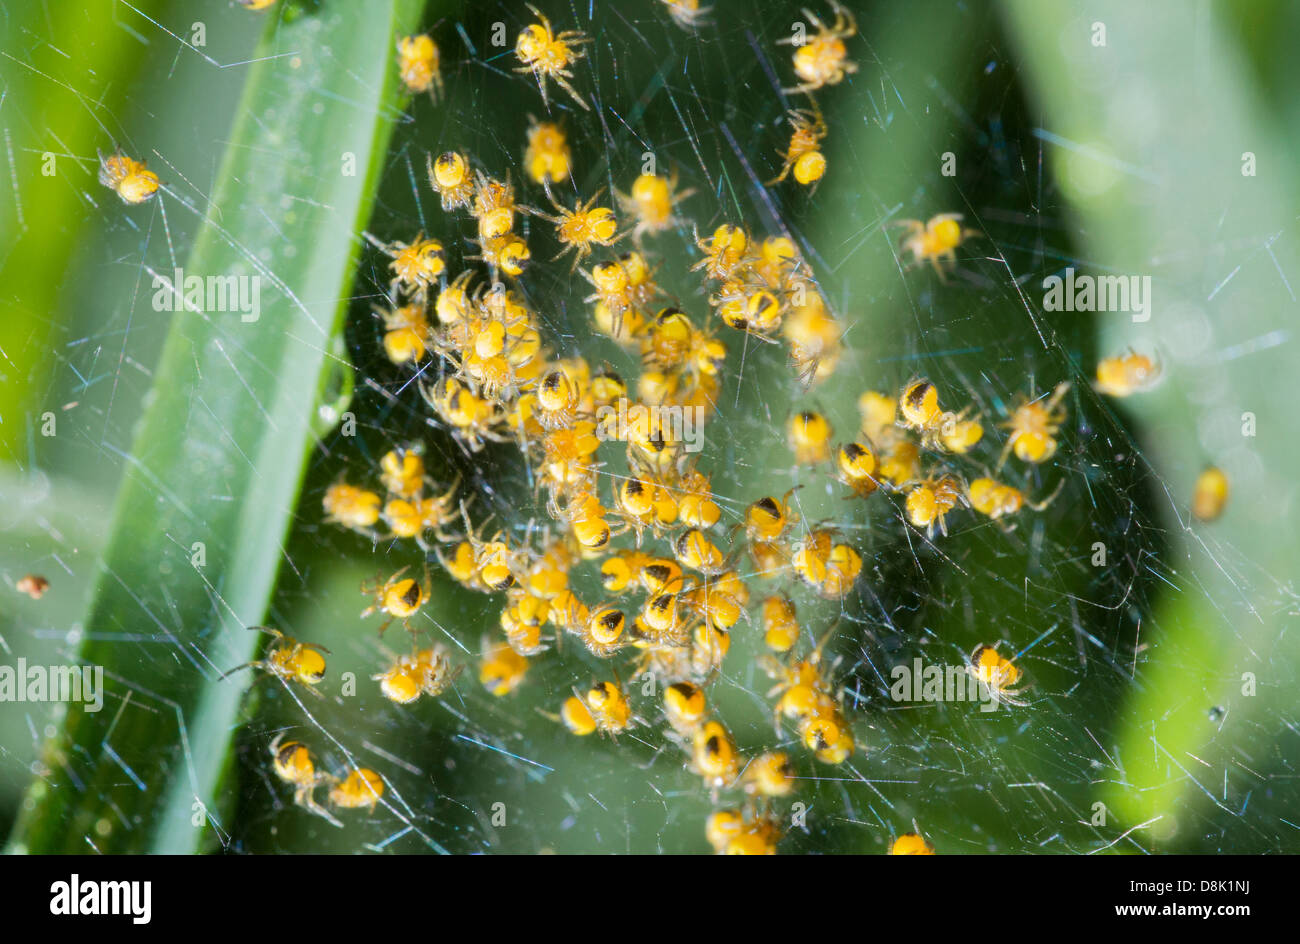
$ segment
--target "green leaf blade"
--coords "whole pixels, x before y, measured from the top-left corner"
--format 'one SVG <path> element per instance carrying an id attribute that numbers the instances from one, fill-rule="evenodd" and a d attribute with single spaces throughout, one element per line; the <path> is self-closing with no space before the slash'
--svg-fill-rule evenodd
<path id="1" fill-rule="evenodd" d="M 356 232 L 365 225 L 392 126 L 398 116 L 394 38 L 414 27 L 423 5 L 410 0 L 381 4 L 327 6 L 318 13 L 273 21 L 253 58 L 244 98 L 204 221 L 185 266 L 186 276 L 247 276 L 245 300 L 260 297 L 256 320 L 252 304 L 236 310 L 159 313 L 173 321 L 115 510 L 113 530 L 85 626 L 81 663 L 104 668 L 106 703 L 98 714 L 71 707 L 62 733 L 44 748 L 44 775 L 33 782 L 12 846 L 30 852 L 188 852 L 199 848 L 205 822 L 220 822 L 220 787 L 248 674 L 221 681 L 220 672 L 253 657 L 261 638 L 244 627 L 264 622 L 307 459 L 315 443 L 316 394 L 327 371 L 339 369 L 330 352 L 346 311 L 358 247 Z M 184 207 L 176 188 L 159 198 Z"/>

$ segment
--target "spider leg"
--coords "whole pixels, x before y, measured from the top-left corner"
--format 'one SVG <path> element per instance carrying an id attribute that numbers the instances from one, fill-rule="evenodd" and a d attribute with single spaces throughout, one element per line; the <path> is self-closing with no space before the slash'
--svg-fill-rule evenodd
<path id="1" fill-rule="evenodd" d="M 1056 407 L 1071 387 L 1069 381 L 1062 381 L 1055 389 L 1051 397 L 1044 406 L 1049 414 L 1053 413 Z"/>
<path id="2" fill-rule="evenodd" d="M 1037 503 L 1026 500 L 1026 505 L 1036 512 L 1040 512 L 1046 509 L 1061 491 L 1065 483 L 1065 479 L 1061 479 L 1058 483 L 1056 487 L 1049 496 Z"/>
<path id="3" fill-rule="evenodd" d="M 952 250 L 944 250 L 931 256 L 930 261 L 940 279 L 941 283 L 947 284 L 947 273 L 945 270 L 945 264 L 955 267 L 956 263 L 956 258 Z"/>
<path id="4" fill-rule="evenodd" d="M 295 804 L 312 813 L 325 819 L 335 826 L 342 829 L 343 823 L 336 818 L 326 809 L 318 804 L 313 796 L 316 788 L 328 782 L 330 778 L 328 774 L 321 773 L 315 778 L 311 784 L 301 785 L 295 793 Z"/>
<path id="5" fill-rule="evenodd" d="M 914 259 L 920 255 L 915 240 L 924 233 L 924 224 L 917 220 L 911 219 L 889 221 L 888 226 L 904 226 L 907 230 L 899 241 L 900 249 L 912 252 Z"/>
<path id="6" fill-rule="evenodd" d="M 586 111 L 590 111 L 591 107 L 586 101 L 582 99 L 574 88 L 570 84 L 564 76 L 566 74 L 565 70 L 558 70 L 554 76 L 556 83 L 566 90 L 574 100 L 578 104 Z"/>
<path id="7" fill-rule="evenodd" d="M 785 153 L 778 150 L 777 153 L 783 157 L 784 161 L 784 165 L 781 172 L 778 177 L 772 179 L 764 184 L 765 187 L 771 187 L 784 181 L 788 176 L 794 164 Z"/>
<path id="8" fill-rule="evenodd" d="M 549 101 L 547 91 L 545 74 L 535 67 L 528 67 L 525 69 L 520 69 L 515 71 L 528 71 L 532 73 L 538 85 L 543 104 L 547 111 L 550 111 Z"/>
<path id="9" fill-rule="evenodd" d="M 307 692 L 318 699 L 323 699 L 325 698 L 324 694 L 311 685 L 303 683 L 300 687 L 300 689 Z M 284 682 L 287 688 L 289 682 L 285 678 Z"/>
<path id="10" fill-rule="evenodd" d="M 237 666 L 223 673 L 219 676 L 218 681 L 223 681 L 230 676 L 246 668 L 259 668 L 266 669 L 265 663 L 260 660 L 255 660 Z"/>
<path id="11" fill-rule="evenodd" d="M 1012 433 L 1000 454 L 998 462 L 994 470 L 994 474 L 1000 472 L 1013 447 L 1016 437 Z"/>

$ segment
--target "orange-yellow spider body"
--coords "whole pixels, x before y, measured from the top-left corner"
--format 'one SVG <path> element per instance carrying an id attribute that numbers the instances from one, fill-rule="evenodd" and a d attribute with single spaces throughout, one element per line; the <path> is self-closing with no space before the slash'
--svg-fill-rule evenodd
<path id="1" fill-rule="evenodd" d="M 1102 359 L 1097 365 L 1095 389 L 1100 393 L 1116 397 L 1125 397 L 1148 390 L 1156 383 L 1161 374 L 1161 366 L 1146 355 L 1130 351 L 1126 354 Z"/>
<path id="2" fill-rule="evenodd" d="M 990 696 L 996 703 L 1022 707 L 1027 703 L 1020 696 L 1020 684 L 1023 679 L 1023 672 L 1014 662 L 1001 656 L 994 646 L 985 644 L 975 648 L 968 660 L 967 670 L 987 691 Z"/>
<path id="3" fill-rule="evenodd" d="M 145 162 L 135 160 L 120 152 L 107 156 L 100 155 L 99 182 L 113 190 L 125 204 L 137 205 L 145 202 L 155 194 L 160 186 L 159 178 L 155 173 L 147 169 Z"/>
<path id="4" fill-rule="evenodd" d="M 326 670 L 325 656 L 330 650 L 314 644 L 300 642 L 271 627 L 255 626 L 247 628 L 252 631 L 264 632 L 273 636 L 274 640 L 263 659 L 249 662 L 232 669 L 223 674 L 222 679 L 245 668 L 259 668 L 284 681 L 296 681 L 306 686 L 315 686 L 323 680 Z"/>
<path id="5" fill-rule="evenodd" d="M 1046 499 L 1037 503 L 1029 501 L 1022 491 L 1012 486 L 1000 483 L 990 478 L 982 477 L 974 480 L 968 485 L 967 494 L 971 507 L 978 512 L 994 520 L 1015 514 L 1026 506 L 1036 511 L 1042 511 L 1047 507 L 1059 492 L 1064 482 Z"/>
<path id="6" fill-rule="evenodd" d="M 554 259 L 558 259 L 571 252 L 575 252 L 572 267 L 576 269 L 579 262 L 591 253 L 595 246 L 609 247 L 616 243 L 627 233 L 617 233 L 617 220 L 612 210 L 607 207 L 594 205 L 600 196 L 599 191 L 585 203 L 579 203 L 571 210 L 561 205 L 552 198 L 551 202 L 559 215 L 553 216 L 534 209 L 531 213 L 554 224 L 556 228 L 556 236 L 563 248 Z"/>
<path id="7" fill-rule="evenodd" d="M 900 835 L 891 845 L 888 855 L 935 855 L 934 846 L 922 836 L 914 832 Z"/>
<path id="8" fill-rule="evenodd" d="M 429 93 L 435 100 L 442 91 L 442 81 L 440 73 L 440 56 L 438 47 L 431 37 L 425 33 L 401 38 L 397 44 L 399 74 L 406 89 L 412 93 Z"/>
<path id="9" fill-rule="evenodd" d="M 1011 431 L 1002 455 L 1003 462 L 1008 452 L 1012 452 L 1022 461 L 1035 464 L 1045 462 L 1055 454 L 1058 444 L 1055 437 L 1066 417 L 1066 410 L 1061 401 L 1070 388 L 1069 382 L 1061 382 L 1047 399 L 1022 400 L 1013 408 L 1009 420 L 1003 425 Z"/>
<path id="10" fill-rule="evenodd" d="M 794 604 L 787 595 L 772 595 L 765 599 L 761 606 L 762 621 L 764 630 L 764 641 L 768 648 L 779 653 L 787 652 L 792 649 L 800 637 L 801 629 L 797 620 Z"/>
<path id="11" fill-rule="evenodd" d="M 343 825 L 314 800 L 315 789 L 332 779 L 329 775 L 319 770 L 309 749 L 301 742 L 285 739 L 285 733 L 281 731 L 270 744 L 270 751 L 274 773 L 282 781 L 294 787 L 294 803 L 307 811 L 326 819 L 339 826 Z"/>
<path id="12" fill-rule="evenodd" d="M 509 694 L 517 689 L 524 679 L 528 666 L 528 660 L 519 654 L 507 644 L 488 645 L 485 641 L 479 673 L 479 681 L 492 695 L 500 697 Z"/>
<path id="13" fill-rule="evenodd" d="M 830 0 L 835 19 L 829 26 L 807 8 L 802 12 L 817 32 L 811 37 L 801 35 L 782 40 L 780 43 L 797 46 L 793 55 L 793 66 L 800 83 L 792 88 L 782 90 L 787 94 L 811 93 L 826 86 L 839 84 L 847 75 L 857 73 L 857 64 L 848 59 L 846 40 L 856 35 L 857 27 L 853 15 L 836 0 Z"/>
<path id="14" fill-rule="evenodd" d="M 540 184 L 558 183 L 568 179 L 571 171 L 572 155 L 566 136 L 558 124 L 551 122 L 541 122 L 532 124 L 528 131 L 524 162 L 525 170 L 530 179 Z"/>
<path id="15" fill-rule="evenodd" d="M 712 7 L 702 7 L 699 0 L 661 0 L 667 6 L 670 17 L 681 27 L 686 30 L 693 30 L 704 24 L 712 11 Z"/>
<path id="16" fill-rule="evenodd" d="M 820 143 L 827 137 L 828 129 L 819 111 L 791 110 L 788 117 L 793 130 L 786 150 L 781 152 L 784 163 L 780 175 L 767 183 L 768 187 L 781 182 L 792 173 L 797 183 L 806 186 L 817 183 L 824 177 L 827 167 L 827 160 L 820 148 Z"/>
<path id="17" fill-rule="evenodd" d="M 417 363 L 424 358 L 430 336 L 430 330 L 422 304 L 399 305 L 381 312 L 385 329 L 383 344 L 386 355 L 393 364 Z"/>
<path id="18" fill-rule="evenodd" d="M 471 205 L 475 194 L 475 182 L 471 172 L 468 158 L 459 152 L 449 151 L 440 155 L 436 160 L 429 154 L 426 160 L 426 168 L 430 185 L 440 196 L 442 209 L 446 211 L 467 208 Z"/>
<path id="19" fill-rule="evenodd" d="M 790 447 L 794 453 L 795 462 L 800 465 L 811 465 L 827 461 L 830 456 L 830 447 L 833 431 L 830 422 L 823 414 L 812 411 L 802 411 L 790 419 L 787 429 Z"/>
<path id="20" fill-rule="evenodd" d="M 410 567 L 404 567 L 382 583 L 376 581 L 362 586 L 362 592 L 374 598 L 375 602 L 361 613 L 362 619 L 376 612 L 384 613 L 390 618 L 379 628 L 381 634 L 394 619 L 400 619 L 410 631 L 409 620 L 418 613 L 431 592 L 427 574 L 423 583 L 415 579 L 403 576 Z"/>
<path id="21" fill-rule="evenodd" d="M 1199 520 L 1208 522 L 1216 519 L 1222 514 L 1229 496 L 1229 483 L 1226 474 L 1217 467 L 1209 466 L 1197 478 L 1193 492 L 1192 513 Z"/>
<path id="22" fill-rule="evenodd" d="M 909 521 L 916 527 L 924 529 L 931 536 L 936 527 L 946 536 L 946 515 L 960 503 L 966 502 L 960 480 L 953 475 L 945 474 L 935 478 L 927 479 L 919 483 L 908 493 L 905 504 Z"/>
<path id="23" fill-rule="evenodd" d="M 340 482 L 333 485 L 328 488 L 323 499 L 323 507 L 326 514 L 325 520 L 359 532 L 364 532 L 375 525 L 379 519 L 383 499 L 379 494 L 359 487 Z"/>
<path id="24" fill-rule="evenodd" d="M 574 76 L 569 67 L 586 55 L 578 46 L 592 41 L 581 30 L 567 30 L 556 34 L 547 18 L 529 3 L 528 8 L 541 22 L 528 25 L 519 35 L 515 47 L 515 53 L 522 65 L 514 71 L 532 74 L 538 83 L 544 104 L 548 107 L 547 80 L 554 80 L 585 110 L 591 109 L 567 80 Z"/>
<path id="25" fill-rule="evenodd" d="M 371 677 L 380 683 L 381 694 L 396 704 L 408 704 L 415 701 L 422 695 L 437 697 L 451 685 L 462 670 L 462 666 L 454 666 L 440 647 L 418 650 L 411 654 L 401 656 L 385 671 Z"/>
<path id="26" fill-rule="evenodd" d="M 960 222 L 964 216 L 956 213 L 947 213 L 934 216 L 924 223 L 918 220 L 899 220 L 894 223 L 908 229 L 900 244 L 901 249 L 911 254 L 913 265 L 929 262 L 941 279 L 946 280 L 946 275 L 956 264 L 955 250 L 967 240 L 980 235 L 977 231 L 963 227 Z"/>
<path id="27" fill-rule="evenodd" d="M 855 441 L 841 446 L 838 455 L 838 474 L 840 481 L 852 488 L 859 497 L 865 498 L 878 489 L 879 483 L 877 477 L 876 458 L 867 444 Z"/>
<path id="28" fill-rule="evenodd" d="M 633 237 L 639 244 L 643 234 L 657 234 L 672 228 L 680 222 L 674 211 L 678 202 L 694 194 L 694 189 L 677 192 L 678 174 L 675 168 L 668 178 L 646 172 L 637 177 L 633 183 L 630 194 L 625 194 L 616 191 L 616 196 L 623 211 L 635 217 L 636 221 L 633 231 Z"/>
<path id="29" fill-rule="evenodd" d="M 383 795 L 385 789 L 383 781 L 377 773 L 368 768 L 360 767 L 351 771 L 346 778 L 334 785 L 330 791 L 329 798 L 331 805 L 341 809 L 351 809 L 364 808 L 373 810 Z"/>

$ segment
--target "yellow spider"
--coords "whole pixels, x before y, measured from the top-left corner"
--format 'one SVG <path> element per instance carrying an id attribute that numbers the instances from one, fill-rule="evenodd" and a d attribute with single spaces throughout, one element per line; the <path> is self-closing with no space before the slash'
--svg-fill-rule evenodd
<path id="1" fill-rule="evenodd" d="M 1125 397 L 1151 389 L 1160 378 L 1161 366 L 1149 356 L 1129 350 L 1126 354 L 1103 358 L 1097 365 L 1095 389 L 1100 393 L 1116 397 Z"/>
<path id="2" fill-rule="evenodd" d="M 793 172 L 794 179 L 801 185 L 815 185 L 824 177 L 827 167 L 827 159 L 820 149 L 820 142 L 828 136 L 828 129 L 820 112 L 815 110 L 791 110 L 787 117 L 793 129 L 788 147 L 781 154 L 784 162 L 781 174 L 765 185 L 772 186 L 783 181 Z"/>
<path id="3" fill-rule="evenodd" d="M 335 784 L 329 792 L 329 802 L 337 808 L 348 809 L 365 808 L 372 811 L 383 795 L 385 788 L 383 781 L 376 772 L 364 767 L 358 767 L 351 771 L 345 779 Z"/>
<path id="4" fill-rule="evenodd" d="M 706 23 L 713 7 L 702 7 L 699 0 L 661 0 L 667 6 L 670 17 L 683 29 L 691 31 Z"/>
<path id="5" fill-rule="evenodd" d="M 158 176 L 148 169 L 145 162 L 135 160 L 120 152 L 108 156 L 100 155 L 99 182 L 116 192 L 123 202 L 132 205 L 138 205 L 150 199 L 159 189 L 160 183 Z"/>
<path id="6" fill-rule="evenodd" d="M 251 661 L 231 669 L 222 675 L 223 679 L 245 668 L 260 668 L 285 681 L 296 680 L 318 695 L 310 686 L 315 686 L 323 680 L 326 669 L 325 655 L 330 651 L 314 644 L 300 642 L 271 627 L 253 626 L 248 630 L 268 633 L 275 638 L 264 659 Z"/>
<path id="7" fill-rule="evenodd" d="M 1022 395 L 1017 401 L 1004 427 L 1011 431 L 998 464 L 999 469 L 1012 450 L 1021 461 L 1036 464 L 1046 461 L 1054 455 L 1058 447 L 1056 436 L 1067 415 L 1067 409 L 1060 403 L 1070 388 L 1069 382 L 1060 382 L 1048 399 L 1026 400 Z"/>
<path id="8" fill-rule="evenodd" d="M 343 824 L 317 803 L 314 797 L 315 790 L 332 779 L 328 774 L 318 770 L 310 750 L 300 742 L 291 740 L 285 741 L 285 732 L 280 732 L 270 744 L 270 751 L 274 772 L 280 780 L 294 787 L 294 803 L 300 807 L 331 822 L 341 828 Z"/>
<path id="9" fill-rule="evenodd" d="M 695 193 L 694 189 L 677 191 L 678 173 L 675 167 L 670 176 L 666 178 L 655 174 L 642 174 L 634 181 L 630 194 L 624 194 L 615 190 L 615 194 L 623 210 L 637 218 L 632 237 L 639 243 L 643 234 L 655 234 L 663 232 L 683 221 L 674 212 L 676 204 Z"/>
<path id="10" fill-rule="evenodd" d="M 571 211 L 558 203 L 547 188 L 548 196 L 559 215 L 553 216 L 531 208 L 530 213 L 555 225 L 557 238 L 565 248 L 555 256 L 553 261 L 558 260 L 571 251 L 575 253 L 571 269 L 575 270 L 580 261 L 590 254 L 594 246 L 612 246 L 628 234 L 617 232 L 617 221 L 611 209 L 594 205 L 602 192 L 598 192 L 585 203 L 577 204 Z"/>
<path id="11" fill-rule="evenodd" d="M 440 58 L 439 49 L 431 37 L 426 34 L 421 34 L 401 38 L 397 44 L 399 73 L 405 87 L 411 93 L 428 93 L 435 102 L 441 93 L 443 86 L 439 68 Z"/>
<path id="12" fill-rule="evenodd" d="M 549 77 L 564 89 L 585 111 L 591 108 L 566 80 L 574 75 L 568 67 L 585 56 L 585 52 L 576 47 L 592 41 L 581 30 L 568 30 L 555 34 L 546 16 L 529 3 L 527 8 L 541 21 L 526 27 L 518 36 L 515 49 L 516 56 L 522 64 L 515 72 L 532 73 L 538 83 L 544 104 L 549 108 L 546 83 Z"/>
<path id="13" fill-rule="evenodd" d="M 912 266 L 928 261 L 942 280 L 946 280 L 946 274 L 956 266 L 955 249 L 969 239 L 983 235 L 977 231 L 961 226 L 962 214 L 946 213 L 934 216 L 924 223 L 918 220 L 899 220 L 892 224 L 907 227 L 907 232 L 900 244 L 901 249 L 912 254 Z"/>
<path id="14" fill-rule="evenodd" d="M 992 645 L 983 644 L 974 649 L 968 661 L 967 672 L 986 688 L 992 700 L 996 703 L 1019 707 L 1024 707 L 1027 703 L 1020 695 L 1023 688 L 1023 672 L 1012 660 L 1002 657 Z"/>
<path id="15" fill-rule="evenodd" d="M 419 610 L 429 597 L 431 589 L 427 573 L 423 582 L 403 576 L 410 566 L 401 569 L 381 584 L 378 580 L 362 585 L 362 592 L 374 598 L 375 602 L 361 613 L 363 619 L 375 612 L 383 612 L 390 618 L 379 628 L 380 635 L 394 619 L 401 619 L 408 630 L 412 632 L 409 621 Z"/>
<path id="16" fill-rule="evenodd" d="M 906 226 L 907 232 L 899 246 L 911 255 L 911 264 L 930 263 L 943 281 L 948 280 L 948 275 L 957 264 L 956 248 L 969 239 L 983 235 L 979 230 L 967 229 L 961 223 L 962 213 L 941 213 L 924 222 L 917 220 L 895 220 L 893 226 Z"/>
<path id="17" fill-rule="evenodd" d="M 1200 521 L 1208 522 L 1217 519 L 1222 513 L 1228 500 L 1230 487 L 1226 474 L 1217 467 L 1211 466 L 1202 471 L 1195 482 L 1192 505 L 1192 513 Z"/>
<path id="18" fill-rule="evenodd" d="M 853 16 L 836 0 L 830 0 L 835 17 L 833 24 L 829 27 L 808 9 L 803 10 L 804 15 L 817 31 L 813 37 L 793 37 L 779 41 L 783 44 L 797 46 L 793 55 L 794 70 L 802 83 L 792 88 L 783 90 L 786 94 L 809 93 L 827 86 L 839 84 L 846 75 L 856 73 L 858 66 L 848 59 L 845 40 L 856 35 L 857 27 Z"/>

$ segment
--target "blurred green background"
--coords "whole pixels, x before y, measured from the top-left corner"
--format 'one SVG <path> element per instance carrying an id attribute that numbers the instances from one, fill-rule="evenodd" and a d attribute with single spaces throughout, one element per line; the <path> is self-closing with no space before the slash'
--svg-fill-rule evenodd
<path id="1" fill-rule="evenodd" d="M 678 29 L 653 2 L 538 5 L 557 23 L 599 36 L 574 83 L 600 106 L 589 115 L 552 96 L 575 151 L 578 192 L 629 185 L 648 150 L 698 192 L 682 208 L 704 232 L 726 219 L 797 236 L 846 328 L 844 360 L 831 380 L 802 393 L 780 355 L 725 332 L 730 364 L 704 460 L 730 521 L 754 498 L 799 484 L 805 519 L 831 518 L 851 532 L 868 566 L 843 607 L 795 595 L 812 637 L 837 620 L 833 649 L 862 752 L 842 768 L 819 766 L 793 743 L 808 826 L 790 830 L 782 852 L 880 852 L 915 820 L 942 852 L 1296 852 L 1296 649 L 1294 429 L 1297 120 L 1289 51 L 1300 11 L 1285 3 L 1095 3 L 1085 16 L 1063 3 L 850 3 L 861 31 L 849 44 L 858 74 L 817 96 L 830 127 L 828 177 L 814 195 L 757 185 L 779 171 L 790 49 L 776 44 L 801 15 L 795 2 L 742 11 L 724 0 L 696 36 Z M 615 742 L 575 739 L 547 718 L 572 686 L 609 669 L 574 653 L 537 660 L 518 695 L 492 700 L 473 679 L 480 634 L 494 628 L 501 601 L 463 592 L 435 568 L 431 628 L 471 663 L 453 695 L 401 709 L 384 702 L 366 679 L 383 661 L 357 585 L 420 557 L 321 525 L 320 495 L 338 477 L 372 482 L 377 456 L 414 436 L 426 441 L 436 477 L 462 473 L 480 508 L 522 527 L 530 488 L 513 447 L 492 448 L 471 462 L 431 426 L 409 374 L 383 361 L 376 318 L 387 261 L 358 237 L 463 236 L 423 184 L 424 154 L 456 147 L 517 180 L 528 115 L 544 113 L 535 89 L 490 37 L 500 21 L 511 39 L 529 18 L 521 3 L 286 3 L 261 16 L 224 3 L 5 4 L 0 33 L 0 374 L 0 646 L 5 660 L 100 662 L 113 680 L 100 716 L 0 703 L 0 835 L 21 819 L 11 849 L 72 850 L 702 852 L 709 798 L 656 730 Z M 1061 499 L 1010 532 L 966 516 L 931 545 L 904 526 L 887 496 L 849 503 L 823 473 L 793 472 L 782 429 L 793 409 L 812 404 L 848 439 L 862 390 L 896 388 L 922 374 L 993 422 L 1015 395 L 1073 381 L 1059 458 L 1015 482 L 1037 496 L 1066 481 Z M 916 657 L 955 664 L 978 643 L 1002 640 L 1034 680 L 1032 708 L 981 714 L 964 705 L 903 707 L 888 700 L 889 667 Z M 338 767 L 352 756 L 389 777 L 393 803 L 338 830 L 295 809 L 266 766 L 268 740 L 290 725 Z M 257 326 L 154 312 L 150 273 L 196 262 L 275 273 L 274 300 Z M 331 648 L 331 680 L 355 672 L 358 697 L 300 704 L 268 679 L 215 680 L 252 651 L 244 626 L 262 621 Z M 525 282 L 557 352 L 636 372 L 619 348 L 594 337 L 568 264 L 536 266 Z M 741 627 L 711 699 L 745 751 L 775 745 L 755 632 Z M 1042 311 L 1042 278 L 1065 269 L 1153 277 L 1153 317 Z M 949 211 L 981 231 L 947 285 L 927 271 L 901 273 L 887 221 Z M 428 28 L 443 48 L 446 99 L 403 101 L 394 86 L 393 37 Z M 1132 346 L 1158 352 L 1167 378 L 1157 390 L 1125 402 L 1101 401 L 1088 387 L 1097 358 Z M 145 207 L 125 207 L 95 182 L 97 149 L 145 156 L 168 190 Z M 688 228 L 658 240 L 663 285 L 703 316 Z M 1223 520 L 1199 526 L 1187 514 L 1191 482 L 1210 460 L 1228 470 L 1234 494 Z M 342 437 L 321 418 L 353 365 L 358 437 Z M 51 593 L 31 602 L 12 587 L 28 571 L 47 575 Z M 190 541 L 209 542 L 207 568 L 189 567 Z M 345 152 L 361 158 L 356 182 L 337 176 Z M 1257 435 L 1241 436 L 1242 413 L 1255 414 Z M 1096 541 L 1107 545 L 1108 565 L 1091 566 Z M 57 435 L 40 435 L 45 412 L 56 414 Z M 506 804 L 507 826 L 491 825 L 494 803 Z M 538 231 L 534 258 L 554 252 Z"/>

